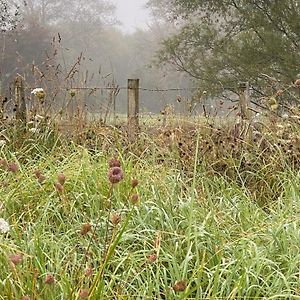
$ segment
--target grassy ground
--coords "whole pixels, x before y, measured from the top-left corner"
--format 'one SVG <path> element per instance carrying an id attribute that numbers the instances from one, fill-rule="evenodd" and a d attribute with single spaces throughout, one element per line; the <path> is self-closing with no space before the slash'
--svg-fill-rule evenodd
<path id="1" fill-rule="evenodd" d="M 0 233 L 0 299 L 192 299 L 300 299 L 300 275 L 299 271 L 300 253 L 300 214 L 299 172 L 282 159 L 282 149 L 274 146 L 267 155 L 265 163 L 258 164 L 258 156 L 250 157 L 245 151 L 236 158 L 232 153 L 222 152 L 222 161 L 227 164 L 226 171 L 231 168 L 235 172 L 229 174 L 213 167 L 215 162 L 221 160 L 211 153 L 216 149 L 205 148 L 208 142 L 216 148 L 216 141 L 210 133 L 206 139 L 198 131 L 194 136 L 194 149 L 182 156 L 179 142 L 168 145 L 169 153 L 162 149 L 162 145 L 143 135 L 138 150 L 124 145 L 123 141 L 95 140 L 92 148 L 89 142 L 75 144 L 50 131 L 40 133 L 29 133 L 23 139 L 12 133 L 8 143 L 0 148 L 2 163 L 0 196 L 1 204 L 0 216 L 11 225 L 8 233 Z M 119 183 L 111 184 L 108 177 L 109 161 L 115 157 L 119 158 L 125 178 Z M 241 167 L 241 157 L 246 157 L 252 164 L 246 169 Z M 132 187 L 131 181 L 138 178 L 138 186 Z M 6 166 L 4 161 L 17 164 Z M 176 139 L 171 133 L 168 138 Z M 264 192 L 263 201 L 259 201 Z"/>

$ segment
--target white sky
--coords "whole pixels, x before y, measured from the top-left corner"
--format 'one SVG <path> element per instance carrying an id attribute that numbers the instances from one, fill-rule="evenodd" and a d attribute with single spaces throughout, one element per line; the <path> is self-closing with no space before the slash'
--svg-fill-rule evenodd
<path id="1" fill-rule="evenodd" d="M 138 28 L 142 29 L 146 29 L 150 23 L 151 18 L 148 10 L 144 7 L 148 0 L 111 0 L 115 5 L 117 9 L 116 12 L 118 20 L 123 24 L 119 27 L 125 32 L 132 32 Z"/>

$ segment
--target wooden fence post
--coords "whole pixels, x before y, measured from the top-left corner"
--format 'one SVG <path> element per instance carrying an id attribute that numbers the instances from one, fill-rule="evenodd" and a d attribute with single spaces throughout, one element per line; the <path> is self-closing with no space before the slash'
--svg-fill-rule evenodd
<path id="1" fill-rule="evenodd" d="M 26 123 L 27 116 L 26 113 L 26 108 L 25 97 L 24 86 L 22 78 L 20 76 L 15 79 L 15 102 L 16 116 L 16 120 L 19 121 Z"/>
<path id="2" fill-rule="evenodd" d="M 128 79 L 128 136 L 130 141 L 133 142 L 135 141 L 139 131 L 139 79 Z"/>
<path id="3" fill-rule="evenodd" d="M 4 99 L 2 95 L 2 82 L 0 78 L 0 122 L 3 122 L 4 120 Z"/>
<path id="4" fill-rule="evenodd" d="M 240 83 L 239 87 L 240 87 L 239 99 L 239 103 L 241 112 L 241 116 L 242 120 L 243 120 L 247 119 L 248 121 L 251 117 L 251 114 L 249 109 L 250 105 L 250 91 L 249 82 L 242 82 L 244 83 Z"/>

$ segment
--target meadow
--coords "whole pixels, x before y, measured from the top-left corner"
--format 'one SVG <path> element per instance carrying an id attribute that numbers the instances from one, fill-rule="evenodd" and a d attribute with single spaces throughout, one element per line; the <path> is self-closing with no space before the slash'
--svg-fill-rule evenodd
<path id="1" fill-rule="evenodd" d="M 1 149 L 0 230 L 0 299 L 50 299 L 263 299 L 300 299 L 300 195 L 299 191 L 300 135 L 297 119 L 274 118 L 249 126 L 242 124 L 215 124 L 213 120 L 179 126 L 167 126 L 141 132 L 135 144 L 129 144 L 123 130 L 91 124 L 78 134 L 70 136 L 54 125 L 42 124 L 35 130 L 14 125 L 2 129 Z"/>

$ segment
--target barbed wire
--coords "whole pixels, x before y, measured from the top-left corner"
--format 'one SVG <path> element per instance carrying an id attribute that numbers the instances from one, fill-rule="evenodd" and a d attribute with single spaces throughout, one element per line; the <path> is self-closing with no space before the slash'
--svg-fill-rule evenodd
<path id="1" fill-rule="evenodd" d="M 108 86 L 104 87 L 100 86 L 96 86 L 94 87 L 60 87 L 60 90 L 68 90 L 66 91 L 73 90 L 88 90 L 92 91 L 101 90 L 130 90 L 135 88 L 131 88 L 123 86 Z M 159 92 L 178 91 L 192 91 L 203 90 L 199 87 L 181 88 L 154 88 L 138 87 L 138 90 L 144 91 L 155 92 Z M 231 90 L 237 87 L 222 87 L 222 90 Z M 25 87 L 25 89 L 29 90 L 33 90 L 37 87 Z"/>

